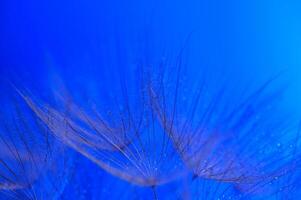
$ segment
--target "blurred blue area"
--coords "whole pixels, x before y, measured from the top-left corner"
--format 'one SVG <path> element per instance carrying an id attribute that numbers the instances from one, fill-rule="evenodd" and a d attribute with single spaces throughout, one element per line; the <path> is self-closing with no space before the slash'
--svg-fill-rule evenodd
<path id="1" fill-rule="evenodd" d="M 190 44 L 198 50 L 191 53 L 192 61 L 196 67 L 204 67 L 221 66 L 225 68 L 233 68 L 237 72 L 232 76 L 237 76 L 243 73 L 259 76 L 265 73 L 274 74 L 283 69 L 288 69 L 290 76 L 299 92 L 300 62 L 301 47 L 300 7 L 300 3 L 296 1 L 202 1 L 137 1 L 133 0 L 129 1 L 114 0 L 109 2 L 105 1 L 13 1 L 1 1 L 1 30 L 0 34 L 1 68 L 1 74 L 17 74 L 27 79 L 44 80 L 50 68 L 56 67 L 75 73 L 84 70 L 84 75 L 98 71 L 104 66 L 117 66 L 125 68 L 136 63 L 142 59 L 148 63 L 156 63 L 163 57 L 169 58 L 176 55 L 184 44 L 189 34 L 194 33 L 194 37 Z M 300 98 L 295 93 L 291 98 L 297 103 Z"/>
<path id="2" fill-rule="evenodd" d="M 83 0 L 48 1 L 28 0 L 0 0 L 0 102 L 5 101 L 7 94 L 14 92 L 6 81 L 15 83 L 23 88 L 34 90 L 38 94 L 44 97 L 53 92 L 58 86 L 54 84 L 57 73 L 61 76 L 74 95 L 81 95 L 76 88 L 87 87 L 86 96 L 76 99 L 83 104 L 92 99 L 100 101 L 110 101 L 98 94 L 98 90 L 118 91 L 121 77 L 129 82 L 135 80 L 131 75 L 141 65 L 156 69 L 163 60 L 171 66 L 184 48 L 184 63 L 192 72 L 187 78 L 196 83 L 199 73 L 206 71 L 216 80 L 224 74 L 229 85 L 239 82 L 238 91 L 249 85 L 251 90 L 257 88 L 268 79 L 280 73 L 280 85 L 287 85 L 287 90 L 283 98 L 281 109 L 284 113 L 290 113 L 301 120 L 301 2 L 296 0 L 241 1 L 237 0 L 224 1 L 214 0 L 190 0 L 186 1 L 174 0 L 113 0 L 109 1 Z M 132 186 L 134 197 L 124 192 L 125 183 L 112 177 L 84 158 L 80 157 L 77 162 L 78 173 L 73 177 L 63 193 L 64 199 L 110 199 L 143 199 L 152 199 L 151 190 L 146 189 L 141 191 L 137 186 Z M 169 195 L 180 186 L 169 185 L 162 189 L 162 199 L 175 199 Z M 237 197 L 237 190 L 231 186 L 229 194 Z M 114 191 L 107 185 L 113 185 Z"/>

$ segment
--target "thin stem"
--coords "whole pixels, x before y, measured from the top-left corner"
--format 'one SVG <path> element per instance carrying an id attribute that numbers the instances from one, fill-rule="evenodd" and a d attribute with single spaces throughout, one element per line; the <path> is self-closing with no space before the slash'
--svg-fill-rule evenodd
<path id="1" fill-rule="evenodd" d="M 158 200 L 158 194 L 157 196 L 156 186 L 152 186 L 151 188 L 153 193 L 154 200 Z"/>

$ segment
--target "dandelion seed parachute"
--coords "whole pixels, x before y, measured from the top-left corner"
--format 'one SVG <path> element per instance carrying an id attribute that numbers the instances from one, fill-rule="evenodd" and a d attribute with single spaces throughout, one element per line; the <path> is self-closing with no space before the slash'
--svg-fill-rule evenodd
<path id="1" fill-rule="evenodd" d="M 185 175 L 186 171 L 183 164 L 164 131 L 156 119 L 155 114 L 151 108 L 148 96 L 142 85 L 131 95 L 127 93 L 127 83 L 124 83 L 121 89 L 124 96 L 121 100 L 112 99 L 117 104 L 110 107 L 109 112 L 100 112 L 96 110 L 88 111 L 81 108 L 68 98 L 64 97 L 60 98 L 60 105 L 64 105 L 64 112 L 58 108 L 54 108 L 43 103 L 36 103 L 28 96 L 21 94 L 27 103 L 40 119 L 45 123 L 55 136 L 61 141 L 89 159 L 111 174 L 129 182 L 138 185 L 152 188 L 178 179 Z"/>
<path id="2" fill-rule="evenodd" d="M 182 79 L 180 67 L 173 78 L 170 72 L 161 75 L 158 80 L 153 80 L 149 87 L 159 120 L 173 142 L 185 163 L 195 176 L 206 179 L 211 179 L 216 181 L 233 183 L 238 191 L 244 194 L 272 193 L 281 186 L 270 186 L 274 180 L 296 170 L 299 157 L 294 154 L 294 147 L 299 146 L 299 142 L 295 138 L 293 134 L 297 127 L 297 123 L 287 120 L 285 116 L 277 115 L 277 113 L 282 113 L 277 106 L 277 100 L 282 92 L 270 92 L 268 87 L 271 81 L 267 82 L 254 92 L 249 94 L 241 92 L 236 100 L 232 95 L 236 93 L 223 84 L 209 83 L 206 77 L 201 77 L 206 85 L 201 84 L 192 96 Z M 177 84 L 173 86 L 167 85 L 166 80 L 172 80 Z M 209 89 L 211 85 L 215 85 L 213 89 Z"/>
<path id="3" fill-rule="evenodd" d="M 46 127 L 40 122 L 28 108 L 20 98 L 7 92 L 7 98 L 1 99 L 5 109 L 2 109 L 0 115 L 1 119 L 0 126 L 0 143 L 1 147 L 0 158 L 0 199 L 33 199 L 57 199 L 60 195 L 64 187 L 69 171 L 69 161 L 64 156 L 65 151 L 63 147 L 53 139 Z"/>

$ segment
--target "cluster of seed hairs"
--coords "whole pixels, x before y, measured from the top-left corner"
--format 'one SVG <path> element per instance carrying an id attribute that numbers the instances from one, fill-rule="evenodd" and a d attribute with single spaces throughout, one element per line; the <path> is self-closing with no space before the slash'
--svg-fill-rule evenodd
<path id="1" fill-rule="evenodd" d="M 267 195 L 284 195 L 294 182 L 291 174 L 298 170 L 299 159 L 298 152 L 299 134 L 295 124 L 278 114 L 276 103 L 281 95 L 281 90 L 271 91 L 269 87 L 275 78 L 269 80 L 256 90 L 249 92 L 242 91 L 238 94 L 233 88 L 229 87 L 220 79 L 215 83 L 204 73 L 196 85 L 185 78 L 185 71 L 180 60 L 174 68 L 163 67 L 135 70 L 135 78 L 133 83 L 121 81 L 119 93 L 115 95 L 114 101 L 107 105 L 108 110 L 96 108 L 98 106 L 80 106 L 73 97 L 72 93 L 62 85 L 55 98 L 59 102 L 55 105 L 34 99 L 28 92 L 17 90 L 20 95 L 39 120 L 43 122 L 50 131 L 51 135 L 61 143 L 71 148 L 90 160 L 108 173 L 132 185 L 151 189 L 154 199 L 160 199 L 161 195 L 157 190 L 166 185 L 175 182 L 181 182 L 179 189 L 175 193 L 177 199 L 241 199 L 263 197 Z M 4 184 L 2 189 L 10 187 L 24 187 L 23 183 L 29 185 L 40 174 L 29 174 L 30 181 L 21 181 L 21 185 Z M 33 152 L 24 152 L 25 157 L 35 163 L 48 160 L 38 156 L 41 161 L 37 161 Z M 19 153 L 15 160 L 23 163 L 25 158 Z"/>
<path id="2" fill-rule="evenodd" d="M 20 199 L 25 200 L 56 199 L 60 194 L 64 184 L 67 166 L 67 159 L 64 158 L 65 151 L 65 147 L 56 142 L 45 125 L 36 117 L 20 97 L 15 95 L 8 95 L 7 101 L 3 102 L 4 106 L 0 114 L 0 145 L 1 149 L 0 154 L 0 199 L 10 200 L 16 200 Z"/>
<path id="3" fill-rule="evenodd" d="M 269 90 L 278 77 L 276 76 L 263 83 L 259 88 L 249 93 L 240 93 L 237 101 L 233 96 L 233 92 L 227 85 L 222 83 L 210 89 L 206 84 L 211 82 L 204 77 L 201 78 L 201 84 L 196 84 L 195 90 L 193 85 L 188 85 L 188 92 L 185 92 L 185 84 L 182 79 L 183 75 L 181 65 L 176 68 L 177 73 L 172 77 L 170 71 L 163 69 L 157 77 L 148 80 L 147 84 L 153 108 L 157 114 L 160 123 L 168 135 L 178 153 L 188 169 L 193 175 L 189 184 L 197 186 L 194 182 L 209 180 L 212 184 L 209 189 L 212 193 L 211 198 L 207 190 L 193 195 L 193 199 L 202 199 L 198 197 L 203 195 L 203 199 L 224 199 L 230 198 L 241 199 L 262 196 L 264 200 L 268 196 L 278 195 L 285 195 L 285 199 L 288 199 L 289 188 L 293 184 L 291 180 L 292 173 L 298 173 L 299 158 L 298 151 L 300 128 L 298 130 L 298 124 L 288 120 L 283 112 L 279 111 L 277 107 L 277 102 L 281 97 L 283 89 L 275 90 Z M 234 187 L 236 191 L 239 191 L 240 195 L 228 194 L 230 187 Z M 214 185 L 218 185 L 216 189 L 212 189 Z M 208 87 L 211 94 L 207 95 Z M 223 188 L 222 183 L 228 187 Z M 171 80 L 174 84 L 168 84 Z M 190 97 L 185 97 L 191 93 Z M 217 190 L 221 190 L 219 195 Z"/>

